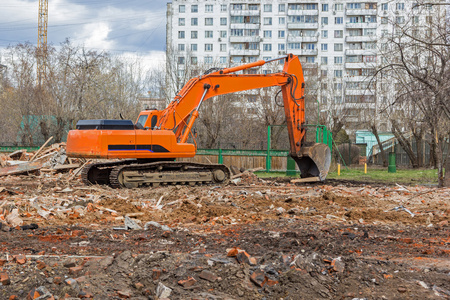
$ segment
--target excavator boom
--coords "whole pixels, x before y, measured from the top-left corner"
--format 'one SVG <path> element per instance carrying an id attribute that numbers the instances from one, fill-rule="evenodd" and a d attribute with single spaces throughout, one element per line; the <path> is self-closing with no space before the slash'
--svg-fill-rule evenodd
<path id="1" fill-rule="evenodd" d="M 74 157 L 139 159 L 125 163 L 111 163 L 85 172 L 85 182 L 114 184 L 118 187 L 123 186 L 133 187 L 148 184 L 154 184 L 159 175 L 164 177 L 160 183 L 171 182 L 225 182 L 229 176 L 229 171 L 221 167 L 189 166 L 190 171 L 184 170 L 183 176 L 172 176 L 176 168 L 183 168 L 182 163 L 168 162 L 177 158 L 194 156 L 196 151 L 195 146 L 187 141 L 197 117 L 202 103 L 212 97 L 248 90 L 277 86 L 281 87 L 290 144 L 290 154 L 297 163 L 303 177 L 316 177 L 320 180 L 325 180 L 331 161 L 330 149 L 324 144 L 305 145 L 305 107 L 304 90 L 305 86 L 301 64 L 297 56 L 291 54 L 268 61 L 263 60 L 235 67 L 218 70 L 214 72 L 190 79 L 165 110 L 147 110 L 141 112 L 135 125 L 131 121 L 99 120 L 82 120 L 77 125 L 77 130 L 70 130 L 66 147 L 68 155 Z M 281 72 L 266 74 L 235 74 L 239 71 L 261 66 L 275 60 L 284 60 L 284 67 Z M 195 177 L 199 174 L 208 176 L 189 181 L 190 176 Z M 164 174 L 159 174 L 158 169 Z"/>

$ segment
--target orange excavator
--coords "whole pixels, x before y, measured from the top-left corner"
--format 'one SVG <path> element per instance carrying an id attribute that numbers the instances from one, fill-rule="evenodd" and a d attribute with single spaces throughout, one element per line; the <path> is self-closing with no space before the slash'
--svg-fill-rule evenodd
<path id="1" fill-rule="evenodd" d="M 205 164 L 176 161 L 177 158 L 193 157 L 196 153 L 196 145 L 187 142 L 202 103 L 210 97 L 248 90 L 276 86 L 281 87 L 290 145 L 290 155 L 296 162 L 301 172 L 301 177 L 315 177 L 319 180 L 324 180 L 328 172 L 331 161 L 330 149 L 324 144 L 306 145 L 304 81 L 301 63 L 296 55 L 289 54 L 279 58 L 268 60 L 261 60 L 240 66 L 222 69 L 190 79 L 165 110 L 145 110 L 140 113 L 135 124 L 130 120 L 79 120 L 75 130 L 71 130 L 68 135 L 66 152 L 69 157 L 108 159 L 122 159 L 90 164 L 82 169 L 82 180 L 87 184 L 107 184 L 115 188 L 134 188 L 142 186 L 156 186 L 170 184 L 226 183 L 230 177 L 230 169 L 223 164 Z M 268 74 L 236 74 L 236 72 L 260 66 L 276 60 L 284 60 L 284 71 Z"/>

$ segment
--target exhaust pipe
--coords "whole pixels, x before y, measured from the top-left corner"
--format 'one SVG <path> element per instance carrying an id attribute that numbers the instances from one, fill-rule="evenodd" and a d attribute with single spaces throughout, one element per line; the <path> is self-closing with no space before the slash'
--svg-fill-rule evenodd
<path id="1" fill-rule="evenodd" d="M 291 152 L 291 157 L 295 160 L 301 172 L 301 178 L 314 177 L 318 177 L 319 181 L 324 181 L 329 171 L 331 163 L 331 152 L 328 146 L 324 144 L 320 143 L 316 143 L 311 146 L 303 146 L 299 152 L 294 154 L 294 156 Z"/>

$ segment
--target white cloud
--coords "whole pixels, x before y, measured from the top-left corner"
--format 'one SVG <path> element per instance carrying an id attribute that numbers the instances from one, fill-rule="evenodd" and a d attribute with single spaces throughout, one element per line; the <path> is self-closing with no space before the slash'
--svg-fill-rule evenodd
<path id="1" fill-rule="evenodd" d="M 103 23 L 93 23 L 83 26 L 83 32 L 75 35 L 75 41 L 80 42 L 87 48 L 90 48 L 108 50 L 113 49 L 115 45 L 115 42 L 111 40 L 108 40 L 108 36 L 111 31 L 110 25 L 107 23 L 101 22 Z"/>

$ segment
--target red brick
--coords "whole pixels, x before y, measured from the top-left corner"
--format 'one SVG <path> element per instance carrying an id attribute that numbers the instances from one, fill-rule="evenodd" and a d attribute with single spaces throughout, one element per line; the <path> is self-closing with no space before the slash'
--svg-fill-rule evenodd
<path id="1" fill-rule="evenodd" d="M 238 253 L 236 257 L 239 263 L 245 263 L 250 265 L 250 256 L 246 251 L 242 251 Z"/>
<path id="2" fill-rule="evenodd" d="M 58 285 L 62 283 L 62 278 L 60 277 L 54 277 L 54 281 L 53 282 Z"/>
<path id="3" fill-rule="evenodd" d="M 159 269 L 153 269 L 152 275 L 152 279 L 154 280 L 158 280 L 159 279 L 161 274 L 161 270 Z"/>
<path id="4" fill-rule="evenodd" d="M 261 287 L 263 287 L 266 283 L 268 279 L 265 275 L 264 271 L 258 269 L 254 271 L 250 277 L 251 281 L 257 285 Z"/>
<path id="5" fill-rule="evenodd" d="M 234 248 L 229 249 L 227 255 L 227 256 L 232 257 L 236 257 L 239 252 L 240 248 L 236 247 L 232 247 Z"/>
<path id="6" fill-rule="evenodd" d="M 40 270 L 46 267 L 46 264 L 45 263 L 41 261 L 37 261 L 37 267 L 36 265 L 37 269 L 38 269 Z"/>
<path id="7" fill-rule="evenodd" d="M 203 270 L 199 275 L 200 278 L 207 280 L 211 282 L 213 282 L 217 280 L 218 278 L 215 274 L 209 271 L 205 270 Z"/>
<path id="8" fill-rule="evenodd" d="M 3 272 L 1 273 L 0 274 L 0 281 L 2 284 L 3 285 L 9 285 L 10 283 L 10 279 L 7 273 Z"/>
<path id="9" fill-rule="evenodd" d="M 4 265 L 7 261 L 6 259 L 0 259 L 0 267 Z"/>
<path id="10" fill-rule="evenodd" d="M 177 281 L 179 282 L 177 283 L 185 288 L 188 288 L 194 285 L 197 281 L 192 277 L 188 277 L 188 279 L 184 280 Z"/>
<path id="11" fill-rule="evenodd" d="M 79 275 L 81 272 L 83 268 L 82 266 L 75 266 L 77 267 L 73 267 L 69 268 L 69 274 L 74 275 Z"/>
<path id="12" fill-rule="evenodd" d="M 273 286 L 279 283 L 279 282 L 274 280 L 268 279 L 266 283 L 268 287 L 269 286 Z"/>
<path id="13" fill-rule="evenodd" d="M 15 257 L 14 255 L 14 260 L 19 264 L 21 265 L 26 263 L 27 260 L 25 256 L 23 255 L 16 255 Z"/>

